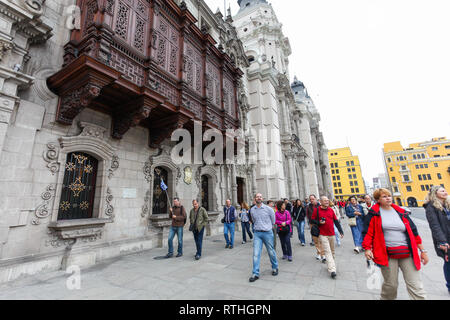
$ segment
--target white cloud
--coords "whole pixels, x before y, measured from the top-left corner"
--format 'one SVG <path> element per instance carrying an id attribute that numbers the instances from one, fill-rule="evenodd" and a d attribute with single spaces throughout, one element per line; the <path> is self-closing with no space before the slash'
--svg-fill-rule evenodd
<path id="1" fill-rule="evenodd" d="M 361 160 L 364 178 L 369 181 L 385 170 L 381 158 L 381 150 L 384 142 L 401 141 L 404 147 L 410 143 L 428 140 L 434 137 L 449 136 L 450 97 L 448 93 L 450 86 L 450 20 L 448 16 L 450 0 L 298 0 L 294 1 L 272 0 L 272 4 L 283 27 L 284 34 L 289 37 L 293 51 L 290 61 L 290 76 L 297 75 L 307 86 L 322 116 L 321 128 L 329 149 L 347 146 L 347 136 L 351 149 Z M 223 0 L 205 0 L 215 12 L 218 6 L 223 11 Z M 227 1 L 232 7 L 233 15 L 238 9 L 237 1 Z"/>

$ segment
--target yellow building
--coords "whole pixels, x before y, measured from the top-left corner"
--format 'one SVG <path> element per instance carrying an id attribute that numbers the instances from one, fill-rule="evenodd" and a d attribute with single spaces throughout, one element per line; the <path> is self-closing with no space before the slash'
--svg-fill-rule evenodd
<path id="1" fill-rule="evenodd" d="M 353 156 L 350 148 L 341 148 L 339 149 L 329 150 L 328 156 L 329 156 L 330 169 L 335 198 L 338 200 L 348 200 L 349 197 L 354 195 L 359 197 L 366 193 L 365 186 L 360 165 L 359 156 Z"/>
<path id="2" fill-rule="evenodd" d="M 450 187 L 450 140 L 443 138 L 436 138 L 431 141 L 411 144 L 408 148 L 404 149 L 400 142 L 385 143 L 383 151 L 385 164 L 395 202 L 399 205 L 413 207 L 422 206 L 430 188 L 435 185 L 442 185 L 448 190 Z"/>

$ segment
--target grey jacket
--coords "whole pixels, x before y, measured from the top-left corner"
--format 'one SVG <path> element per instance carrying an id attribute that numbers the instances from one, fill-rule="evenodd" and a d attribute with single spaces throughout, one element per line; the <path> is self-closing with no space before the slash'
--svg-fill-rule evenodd
<path id="1" fill-rule="evenodd" d="M 436 252 L 438 256 L 444 258 L 444 252 L 439 248 L 440 244 L 446 243 L 450 244 L 450 231 L 449 222 L 446 213 L 434 207 L 432 204 L 429 203 L 424 205 L 426 211 L 426 215 L 430 228 L 432 232 L 432 236 Z"/>

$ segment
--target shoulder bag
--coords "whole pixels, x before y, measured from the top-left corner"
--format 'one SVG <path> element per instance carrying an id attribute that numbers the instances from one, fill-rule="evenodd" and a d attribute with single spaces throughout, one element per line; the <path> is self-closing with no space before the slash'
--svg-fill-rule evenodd
<path id="1" fill-rule="evenodd" d="M 290 229 L 289 225 L 286 224 L 285 226 L 279 225 L 278 228 L 278 233 L 283 235 L 289 233 L 290 231 Z M 285 215 L 286 219 L 285 222 L 287 222 L 287 214 L 285 210 Z"/>

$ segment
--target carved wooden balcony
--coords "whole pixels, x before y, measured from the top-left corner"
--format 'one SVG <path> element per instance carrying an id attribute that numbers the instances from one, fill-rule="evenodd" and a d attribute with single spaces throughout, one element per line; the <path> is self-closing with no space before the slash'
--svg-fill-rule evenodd
<path id="1" fill-rule="evenodd" d="M 156 147 L 177 128 L 191 128 L 194 120 L 202 122 L 204 129 L 215 128 L 225 133 L 226 129 L 237 129 L 239 125 L 237 87 L 242 71 L 235 66 L 228 55 L 216 48 L 215 42 L 209 34 L 202 33 L 195 24 L 196 20 L 183 3 L 180 8 L 173 0 L 76 0 L 81 9 L 81 29 L 72 31 L 70 42 L 65 47 L 64 64 L 62 69 L 47 80 L 49 88 L 60 97 L 56 121 L 69 126 L 84 108 L 91 108 L 110 114 L 113 119 L 111 136 L 120 140 L 130 128 L 140 124 L 150 129 L 150 147 Z"/>

